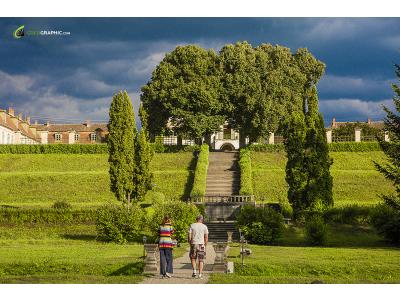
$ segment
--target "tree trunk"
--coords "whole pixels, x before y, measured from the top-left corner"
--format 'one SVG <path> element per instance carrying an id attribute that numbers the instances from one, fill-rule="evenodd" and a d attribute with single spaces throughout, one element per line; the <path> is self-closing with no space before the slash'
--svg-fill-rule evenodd
<path id="1" fill-rule="evenodd" d="M 131 204 L 131 196 L 129 192 L 127 192 L 127 203 L 129 207 Z"/>
<path id="2" fill-rule="evenodd" d="M 180 135 L 178 135 L 177 138 L 177 146 L 182 146 L 183 142 L 182 140 L 182 136 Z"/>
<path id="3" fill-rule="evenodd" d="M 246 137 L 243 131 L 244 130 L 239 129 L 239 147 L 242 148 L 246 146 Z"/>
<path id="4" fill-rule="evenodd" d="M 195 138 L 195 144 L 198 145 L 202 145 L 202 138 Z"/>

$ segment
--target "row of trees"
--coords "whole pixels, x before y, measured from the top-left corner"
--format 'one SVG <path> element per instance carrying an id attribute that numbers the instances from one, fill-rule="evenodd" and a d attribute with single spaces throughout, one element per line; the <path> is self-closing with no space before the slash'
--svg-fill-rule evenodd
<path id="1" fill-rule="evenodd" d="M 150 163 L 153 156 L 153 151 L 148 141 L 147 121 L 147 114 L 141 105 L 139 109 L 139 115 L 142 122 L 142 127 L 140 132 L 137 131 L 133 106 L 130 98 L 126 91 L 121 91 L 114 95 L 109 112 L 109 122 L 108 126 L 109 132 L 108 140 L 109 156 L 109 172 L 111 184 L 111 190 L 115 195 L 117 199 L 130 205 L 132 200 L 137 201 L 142 200 L 147 192 L 152 186 L 152 174 L 150 171 Z"/>
<path id="2" fill-rule="evenodd" d="M 277 131 L 282 125 L 284 120 L 292 114 L 303 110 L 305 96 L 321 77 L 324 71 L 325 65 L 314 57 L 307 49 L 299 49 L 293 54 L 289 48 L 264 44 L 254 48 L 248 42 L 240 42 L 222 47 L 218 54 L 212 50 L 206 50 L 196 45 L 180 46 L 166 55 L 154 71 L 150 80 L 142 89 L 141 100 L 146 111 L 150 112 L 147 120 L 149 131 L 152 135 L 165 133 L 168 129 L 168 125 L 172 125 L 179 136 L 191 137 L 198 141 L 216 131 L 226 120 L 234 130 L 239 130 L 242 147 L 247 136 L 252 143 L 265 136 L 271 131 Z"/>

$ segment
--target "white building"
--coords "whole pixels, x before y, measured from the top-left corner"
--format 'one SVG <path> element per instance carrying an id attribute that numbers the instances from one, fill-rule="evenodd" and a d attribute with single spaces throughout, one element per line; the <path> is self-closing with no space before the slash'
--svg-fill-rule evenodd
<path id="1" fill-rule="evenodd" d="M 0 109 L 0 144 L 40 144 L 40 138 L 36 129 L 30 123 L 30 119 L 28 116 L 24 121 L 22 118 L 22 114 L 16 116 L 14 110 L 10 107 L 8 111 Z"/>

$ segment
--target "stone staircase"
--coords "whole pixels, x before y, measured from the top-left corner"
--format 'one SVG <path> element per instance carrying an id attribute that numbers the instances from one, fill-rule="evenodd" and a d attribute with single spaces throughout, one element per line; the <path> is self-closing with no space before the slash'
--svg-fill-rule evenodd
<path id="1" fill-rule="evenodd" d="M 232 230 L 233 234 L 233 241 L 239 241 L 239 233 L 237 228 L 236 227 L 236 222 L 230 221 L 227 222 L 210 222 L 206 223 L 207 226 L 209 230 L 209 240 L 213 242 L 226 242 L 227 240 L 227 232 Z"/>
<path id="2" fill-rule="evenodd" d="M 238 195 L 240 188 L 240 172 L 238 162 L 239 156 L 239 152 L 209 152 L 209 163 L 207 176 L 206 181 L 206 196 L 231 195 Z"/>

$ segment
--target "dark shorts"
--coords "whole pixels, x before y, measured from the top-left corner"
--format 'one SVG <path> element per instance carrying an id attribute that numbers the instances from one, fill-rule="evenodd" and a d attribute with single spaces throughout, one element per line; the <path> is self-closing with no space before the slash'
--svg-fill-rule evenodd
<path id="1" fill-rule="evenodd" d="M 199 262 L 203 262 L 203 259 L 204 261 L 206 255 L 205 246 L 201 244 L 191 244 L 190 246 L 190 250 L 189 255 L 191 259 L 198 259 Z"/>

